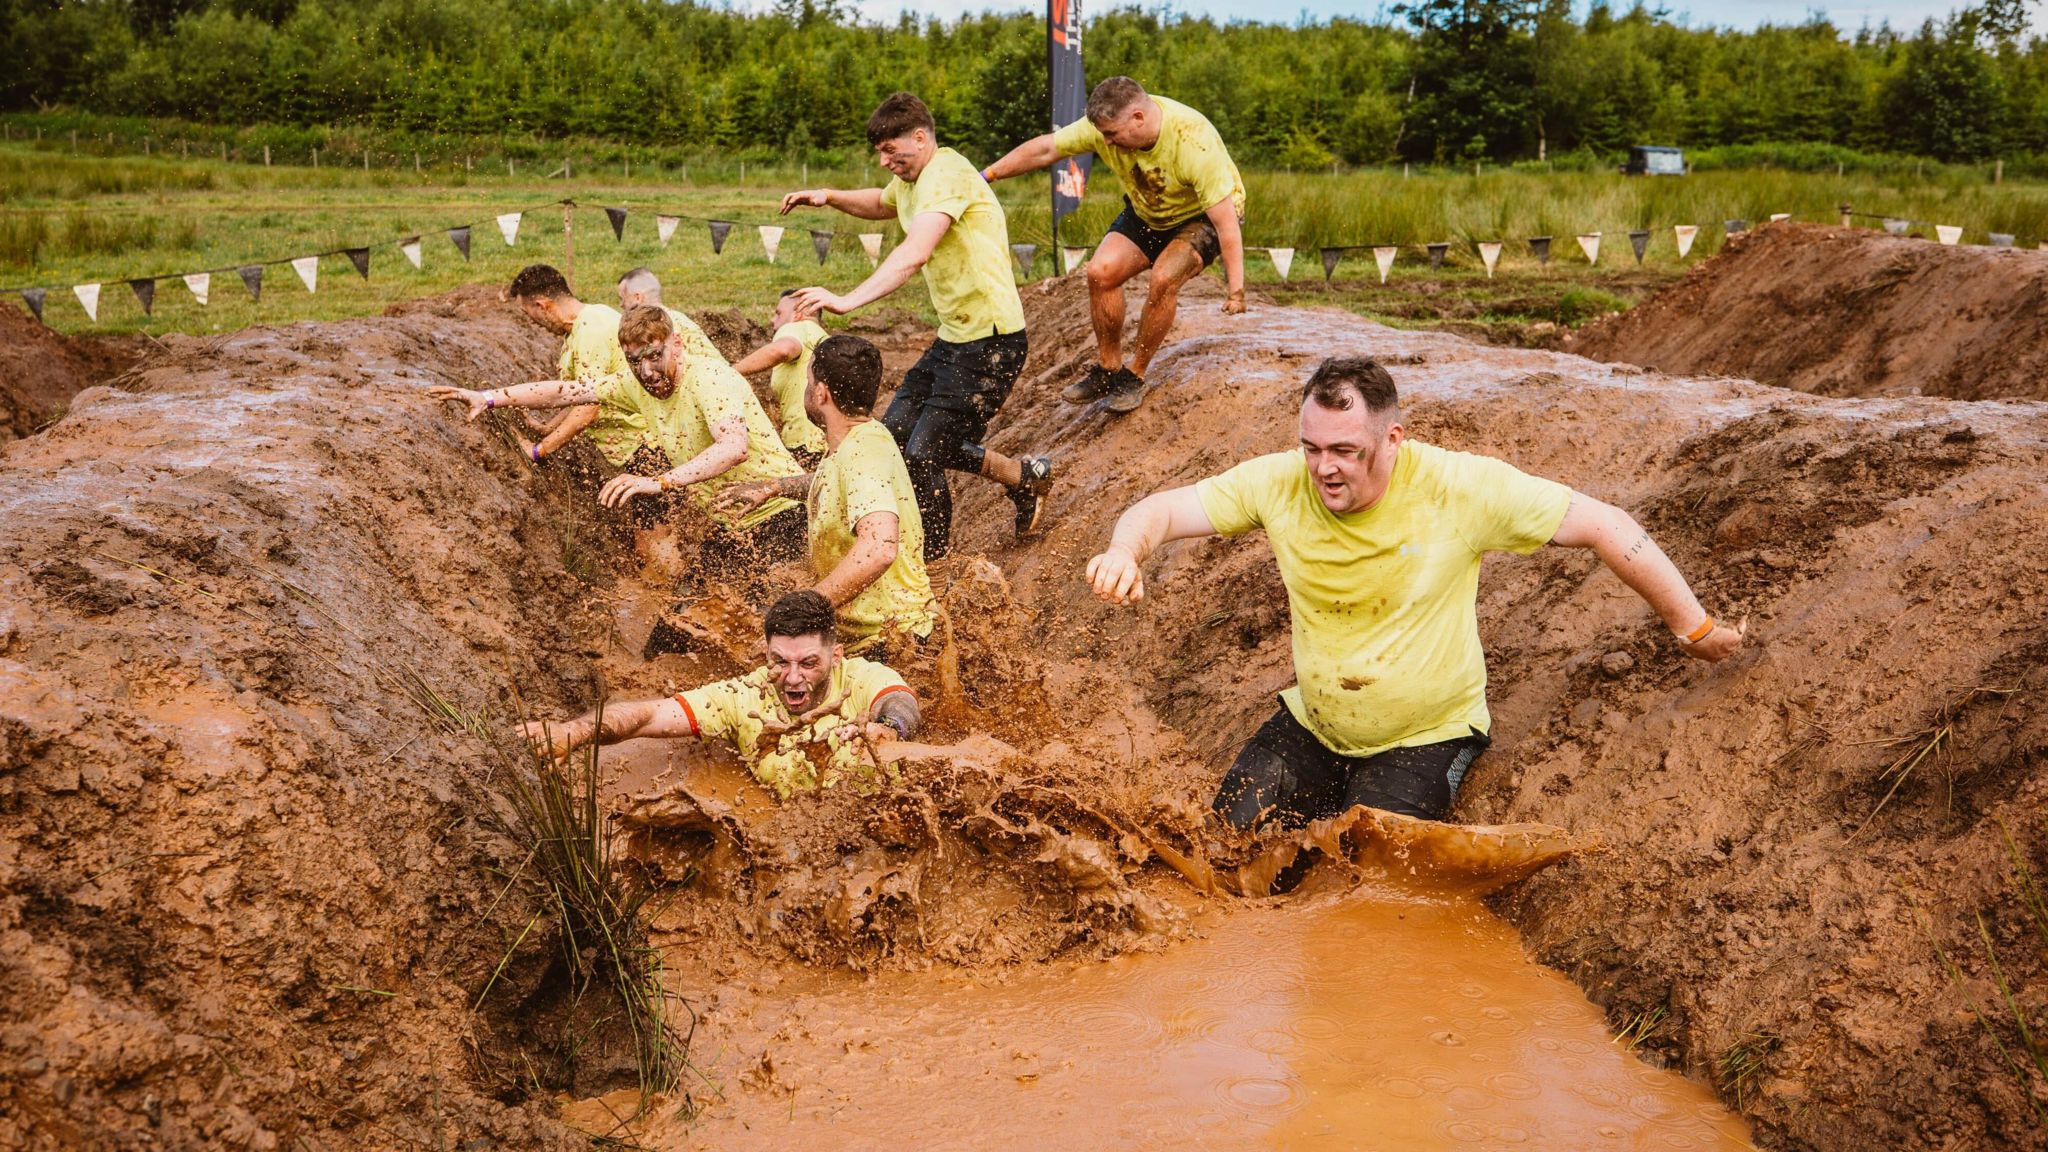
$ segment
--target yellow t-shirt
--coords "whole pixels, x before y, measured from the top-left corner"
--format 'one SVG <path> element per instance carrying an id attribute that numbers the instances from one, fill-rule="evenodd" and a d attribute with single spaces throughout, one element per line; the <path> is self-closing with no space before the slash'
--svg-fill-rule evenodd
<path id="1" fill-rule="evenodd" d="M 794 501 L 776 496 L 739 519 L 711 507 L 717 494 L 732 484 L 800 475 L 802 471 L 783 444 L 745 379 L 722 358 L 686 355 L 681 360 L 681 378 L 675 391 L 664 401 L 638 388 L 649 427 L 649 439 L 667 455 L 672 467 L 681 465 L 714 444 L 712 427 L 736 414 L 743 418 L 748 434 L 748 456 L 741 464 L 716 477 L 689 487 L 690 498 L 716 523 L 733 530 L 750 529 L 775 514 L 797 506 Z"/>
<path id="2" fill-rule="evenodd" d="M 951 148 L 939 148 L 913 184 L 896 177 L 882 190 L 882 204 L 895 208 L 899 223 L 907 232 L 917 215 L 940 211 L 955 221 L 936 246 L 922 273 L 940 323 L 938 338 L 956 344 L 1023 330 L 1026 321 L 1015 283 L 1005 215 L 991 189 L 971 163 Z"/>
<path id="3" fill-rule="evenodd" d="M 586 384 L 598 391 L 599 415 L 585 430 L 604 458 L 615 467 L 623 466 L 643 442 L 649 430 L 644 414 L 631 393 L 639 391 L 618 341 L 621 313 L 606 305 L 586 304 L 582 307 L 564 341 L 558 361 L 558 378 Z"/>
<path id="4" fill-rule="evenodd" d="M 864 795 L 877 790 L 881 774 L 861 741 L 838 741 L 835 730 L 850 723 L 862 724 L 872 715 L 875 702 L 892 692 L 910 692 L 902 677 L 885 665 L 850 656 L 835 664 L 825 698 L 842 700 L 836 711 L 771 739 L 764 739 L 765 720 L 791 724 L 770 668 L 761 667 L 745 675 L 681 693 L 674 698 L 684 707 L 697 738 L 728 740 L 759 781 L 785 800 L 796 792 L 831 788 L 844 779 Z M 892 781 L 900 778 L 893 763 L 886 770 Z"/>
<path id="5" fill-rule="evenodd" d="M 1245 208 L 1245 192 L 1241 176 L 1214 126 L 1201 113 L 1170 99 L 1154 96 L 1162 111 L 1161 135 L 1149 151 L 1123 149 L 1108 143 L 1094 124 L 1085 117 L 1054 132 L 1054 144 L 1061 156 L 1092 153 L 1115 172 L 1137 216 L 1153 228 L 1168 228 L 1185 222 L 1228 198 L 1241 219 Z"/>
<path id="6" fill-rule="evenodd" d="M 1302 452 L 1291 451 L 1254 458 L 1195 486 L 1212 525 L 1225 536 L 1264 528 L 1289 595 L 1296 685 L 1282 694 L 1287 707 L 1325 746 L 1342 755 L 1364 757 L 1394 748 L 1441 742 L 1491 728 L 1485 698 L 1486 670 L 1476 622 L 1476 597 L 1481 556 L 1495 550 L 1527 553 L 1549 541 L 1563 520 L 1572 490 L 1564 485 L 1522 473 L 1504 461 L 1403 441 L 1388 491 L 1374 507 L 1339 517 L 1322 504 Z"/>
<path id="7" fill-rule="evenodd" d="M 774 340 L 791 339 L 802 349 L 798 358 L 775 366 L 771 371 L 770 388 L 779 405 L 782 442 L 790 449 L 803 449 L 821 455 L 827 450 L 824 432 L 809 419 L 805 411 L 803 397 L 807 383 L 807 372 L 816 346 L 827 337 L 827 331 L 813 320 L 799 320 L 778 328 L 774 334 Z"/>
<path id="8" fill-rule="evenodd" d="M 856 424 L 835 450 L 825 456 L 813 478 L 807 499 L 810 559 L 816 576 L 823 578 L 851 551 L 856 539 L 855 529 L 860 519 L 877 512 L 894 512 L 899 520 L 897 556 L 889 568 L 836 614 L 844 638 L 851 644 L 890 628 L 901 628 L 920 638 L 929 636 L 936 623 L 934 600 L 924 561 L 924 536 L 915 492 L 894 436 L 879 421 L 867 420 Z"/>

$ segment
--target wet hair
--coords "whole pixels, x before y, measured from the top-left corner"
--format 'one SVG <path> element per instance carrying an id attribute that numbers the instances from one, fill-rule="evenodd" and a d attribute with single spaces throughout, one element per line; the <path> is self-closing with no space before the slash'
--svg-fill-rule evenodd
<path id="1" fill-rule="evenodd" d="M 1113 76 L 1102 81 L 1091 91 L 1085 109 L 1086 118 L 1098 126 L 1115 121 L 1134 104 L 1148 96 L 1145 90 L 1134 80 L 1127 76 Z"/>
<path id="2" fill-rule="evenodd" d="M 667 341 L 674 332 L 674 327 L 665 309 L 655 305 L 637 305 L 626 310 L 622 315 L 617 338 L 622 348 L 632 350 Z"/>
<path id="3" fill-rule="evenodd" d="M 1383 366 L 1371 357 L 1333 357 L 1322 362 L 1303 385 L 1302 402 L 1312 400 L 1326 408 L 1346 410 L 1352 407 L 1354 395 L 1363 403 L 1368 413 L 1377 416 L 1398 411 L 1398 394 L 1392 377 Z"/>
<path id="4" fill-rule="evenodd" d="M 649 267 L 641 266 L 633 269 L 621 276 L 618 283 L 621 288 L 630 288 L 635 291 L 650 292 L 655 302 L 660 300 L 661 286 L 658 277 Z"/>
<path id="5" fill-rule="evenodd" d="M 919 98 L 906 92 L 898 91 L 885 98 L 870 117 L 866 125 L 866 134 L 871 146 L 879 146 L 882 142 L 907 136 L 921 127 L 930 135 L 936 136 L 935 122 L 928 106 Z"/>
<path id="6" fill-rule="evenodd" d="M 879 389 L 882 373 L 882 357 L 877 347 L 863 338 L 842 334 L 828 337 L 815 346 L 810 368 L 819 382 L 824 385 L 835 407 L 848 416 L 867 416 L 872 412 Z"/>
<path id="7" fill-rule="evenodd" d="M 508 293 L 514 300 L 543 299 L 555 300 L 573 296 L 570 286 L 561 272 L 551 265 L 536 264 L 523 267 L 513 279 Z"/>
<path id="8" fill-rule="evenodd" d="M 764 638 L 770 640 L 779 637 L 796 638 L 818 634 L 828 647 L 835 641 L 836 627 L 835 613 L 829 600 L 815 590 L 805 589 L 784 595 L 771 606 L 763 618 Z"/>

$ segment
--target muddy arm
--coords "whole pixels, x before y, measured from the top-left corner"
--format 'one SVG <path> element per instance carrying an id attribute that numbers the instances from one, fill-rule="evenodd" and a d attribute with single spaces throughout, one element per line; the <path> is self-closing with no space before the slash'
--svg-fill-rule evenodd
<path id="1" fill-rule="evenodd" d="M 915 736 L 921 723 L 921 709 L 912 693 L 903 691 L 891 691 L 875 703 L 870 723 L 886 724 L 896 729 L 898 738 L 907 740 Z"/>
<path id="2" fill-rule="evenodd" d="M 878 511 L 861 518 L 855 526 L 855 542 L 852 548 L 813 588 L 836 608 L 842 607 L 856 597 L 889 569 L 898 555 L 900 524 L 895 512 Z"/>
<path id="3" fill-rule="evenodd" d="M 1557 545 L 1592 549 L 1603 563 L 1653 608 L 1689 655 L 1715 662 L 1733 653 L 1741 644 L 1747 623 L 1733 627 L 1717 622 L 1695 641 L 1687 637 L 1711 621 L 1677 568 L 1644 529 L 1626 511 L 1574 491 L 1566 515 L 1550 542 Z"/>
<path id="4" fill-rule="evenodd" d="M 683 706 L 673 697 L 613 704 L 602 710 L 602 732 L 598 731 L 598 711 L 594 709 L 568 721 L 531 721 L 522 725 L 522 732 L 540 755 L 559 758 L 596 738 L 597 744 L 608 745 L 635 738 L 683 738 L 696 736 L 696 730 Z"/>
<path id="5" fill-rule="evenodd" d="M 1221 256 L 1224 262 L 1227 286 L 1226 311 L 1242 312 L 1245 286 L 1241 224 L 1232 201 L 1227 198 L 1208 208 L 1206 214 L 1217 232 Z"/>
<path id="6" fill-rule="evenodd" d="M 991 182 L 1044 169 L 1058 162 L 1060 156 L 1051 133 L 1046 133 L 1022 143 L 982 171 L 983 178 Z"/>
<path id="7" fill-rule="evenodd" d="M 600 409 L 597 404 L 574 406 L 567 410 L 536 446 L 539 457 L 551 456 L 597 419 Z"/>
<path id="8" fill-rule="evenodd" d="M 734 369 L 743 375 L 752 375 L 797 359 L 802 353 L 801 345 L 794 338 L 782 338 L 761 346 L 734 364 Z"/>
<path id="9" fill-rule="evenodd" d="M 1186 486 L 1150 495 L 1127 510 L 1117 522 L 1108 548 L 1088 562 L 1086 574 L 1097 597 L 1120 605 L 1143 600 L 1142 565 L 1159 546 L 1172 541 L 1216 534 L 1194 486 Z"/>
<path id="10" fill-rule="evenodd" d="M 808 287 L 793 294 L 799 316 L 808 317 L 823 311 L 841 315 L 887 296 L 900 288 L 924 267 L 938 244 L 953 224 L 953 219 L 944 212 L 922 212 L 912 222 L 903 240 L 880 264 L 862 284 L 843 296 L 820 287 Z"/>
<path id="11" fill-rule="evenodd" d="M 637 496 L 655 496 L 670 488 L 680 488 L 716 477 L 743 463 L 749 455 L 750 445 L 744 417 L 732 415 L 712 427 L 713 443 L 695 456 L 658 477 L 647 477 L 624 473 L 614 477 L 600 490 L 599 499 L 606 507 L 619 507 Z"/>

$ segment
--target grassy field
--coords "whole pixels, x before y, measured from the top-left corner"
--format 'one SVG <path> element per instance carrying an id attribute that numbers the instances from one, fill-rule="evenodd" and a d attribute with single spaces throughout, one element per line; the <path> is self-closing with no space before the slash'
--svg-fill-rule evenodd
<path id="1" fill-rule="evenodd" d="M 16 140 L 0 146 L 0 287 L 47 286 L 47 322 L 66 331 L 223 332 L 256 323 L 370 314 L 393 302 L 477 281 L 503 283 L 526 262 L 564 262 L 563 210 L 552 202 L 574 198 L 574 280 L 590 299 L 606 298 L 617 275 L 640 263 L 654 267 L 685 307 L 740 306 L 764 316 L 779 289 L 811 282 L 849 288 L 868 271 L 857 232 L 897 233 L 816 209 L 793 214 L 776 263 L 768 262 L 754 225 L 774 222 L 778 195 L 804 183 L 875 184 L 879 169 L 737 166 L 582 167 L 570 178 L 460 168 L 270 166 L 168 155 L 71 155 L 67 142 Z M 1843 201 L 1860 211 L 1964 227 L 1964 243 L 1985 243 L 1988 231 L 2014 232 L 2025 247 L 2048 238 L 2048 183 L 1990 183 L 1970 170 L 1833 174 L 1765 170 L 1701 172 L 1683 179 L 1627 179 L 1608 173 L 1516 170 L 1465 172 L 1248 173 L 1248 243 L 1298 248 L 1287 285 L 1263 251 L 1248 253 L 1249 280 L 1288 301 L 1341 305 L 1399 323 L 1537 320 L 1570 323 L 1632 301 L 1720 247 L 1723 220 L 1789 212 L 1800 220 L 1833 222 Z M 338 254 L 321 260 L 317 293 L 308 293 L 289 265 L 267 267 L 261 303 L 251 301 L 233 271 L 215 272 L 206 308 L 175 279 L 162 280 L 149 318 L 123 282 L 362 245 L 372 248 L 367 282 Z M 1040 244 L 1033 278 L 1054 271 L 1043 176 L 998 185 L 1016 241 Z M 1321 245 L 1403 245 L 1390 285 L 1380 287 L 1370 251 L 1345 252 L 1333 284 L 1323 284 Z M 1102 179 L 1066 233 L 1097 237 L 1119 207 L 1112 180 Z M 656 212 L 737 221 L 722 255 L 713 255 L 705 223 L 685 219 L 666 247 L 656 239 Z M 1473 241 L 1506 240 L 1497 278 L 1486 280 Z M 98 323 L 89 322 L 69 286 L 103 282 Z M 1671 226 L 1685 222 L 1701 228 L 1688 261 L 1678 259 Z M 443 230 L 473 223 L 471 260 L 464 262 Z M 1589 267 L 1573 236 L 1603 232 L 1599 267 Z M 814 255 L 808 228 L 839 231 L 822 268 Z M 395 244 L 413 233 L 423 236 L 423 268 L 414 270 Z M 491 218 L 529 208 L 510 247 Z M 1651 230 L 1646 263 L 1635 269 L 1626 231 Z M 629 209 L 624 241 L 614 240 L 602 207 Z M 1432 272 L 1421 244 L 1450 241 L 1443 268 Z M 1550 264 L 1536 262 L 1525 239 L 1554 236 Z M 924 312 L 923 294 L 912 290 L 893 302 Z M 1416 308 L 1417 296 L 1449 304 Z"/>

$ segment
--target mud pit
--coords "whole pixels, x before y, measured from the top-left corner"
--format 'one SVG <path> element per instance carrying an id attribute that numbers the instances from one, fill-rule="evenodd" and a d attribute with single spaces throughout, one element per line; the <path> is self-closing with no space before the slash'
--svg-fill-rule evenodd
<path id="1" fill-rule="evenodd" d="M 2039 408 L 1932 401 L 1833 402 L 1732 382 L 1673 380 L 1306 311 L 1220 318 L 1210 285 L 1190 293 L 1146 407 L 1118 424 L 1055 399 L 1087 344 L 1079 283 L 1028 292 L 1036 352 L 993 443 L 1053 451 L 1063 471 L 1046 537 L 1014 547 L 993 491 L 960 485 L 965 552 L 935 573 L 958 621 L 964 695 L 931 735 L 971 745 L 907 765 L 907 787 L 877 802 L 840 794 L 776 808 L 718 758 L 640 741 L 605 756 L 640 867 L 677 883 L 658 919 L 670 986 L 697 1008 L 695 1122 L 658 1115 L 654 1146 L 1049 1138 L 1059 1144 L 1741 1146 L 1699 1081 L 1717 1079 L 1768 1147 L 2039 1146 L 2022 1094 L 1928 944 L 1932 929 L 1981 1005 L 1994 994 L 1969 913 L 2018 929 L 1993 816 L 2004 816 L 2041 869 L 2039 712 L 2002 705 L 2039 691 L 2044 559 Z M 5 915 L 10 1077 L 0 1122 L 57 1147 L 70 1132 L 165 1146 L 437 1146 L 474 1137 L 533 1147 L 566 1135 L 492 1073 L 517 1018 L 467 1011 L 532 909 L 492 906 L 518 856 L 488 817 L 500 801 L 473 741 L 425 722 L 418 701 L 380 674 L 395 658 L 502 722 L 509 679 L 545 714 L 580 708 L 603 679 L 615 696 L 663 693 L 737 668 L 748 621 L 735 605 L 733 653 L 636 660 L 649 594 L 633 571 L 587 588 L 562 561 L 613 539 L 579 496 L 418 396 L 427 382 L 524 375 L 548 343 L 478 295 L 387 320 L 250 333 L 199 347 L 131 391 L 83 398 L 72 418 L 0 456 L 12 533 L 0 578 L 7 731 Z M 1715 669 L 1684 662 L 1637 601 L 1584 556 L 1546 555 L 1491 565 L 1481 587 L 1497 738 L 1465 788 L 1462 820 L 1553 823 L 1605 846 L 1494 896 L 1492 905 L 1599 1006 L 1536 967 L 1473 898 L 1364 863 L 1318 866 L 1305 894 L 1279 902 L 1203 896 L 1162 860 L 1244 862 L 1199 824 L 1209 787 L 1288 678 L 1284 599 L 1259 540 L 1170 549 L 1135 612 L 1091 601 L 1074 576 L 1131 499 L 1292 441 L 1293 387 L 1319 357 L 1353 350 L 1388 360 L 1425 439 L 1501 456 L 1637 510 L 1718 613 L 1752 616 L 1753 649 Z M 1947 723 L 1953 752 L 1910 777 L 1874 820 L 1892 737 Z M 572 1121 L 614 1131 L 620 1084 L 601 1067 L 562 1078 Z M 1622 1029 L 1692 1083 L 1636 1062 L 1606 1037 Z M 2004 964 L 2033 990 L 2043 974 L 2008 931 Z M 2016 693 L 1953 703 L 1972 684 Z"/>

